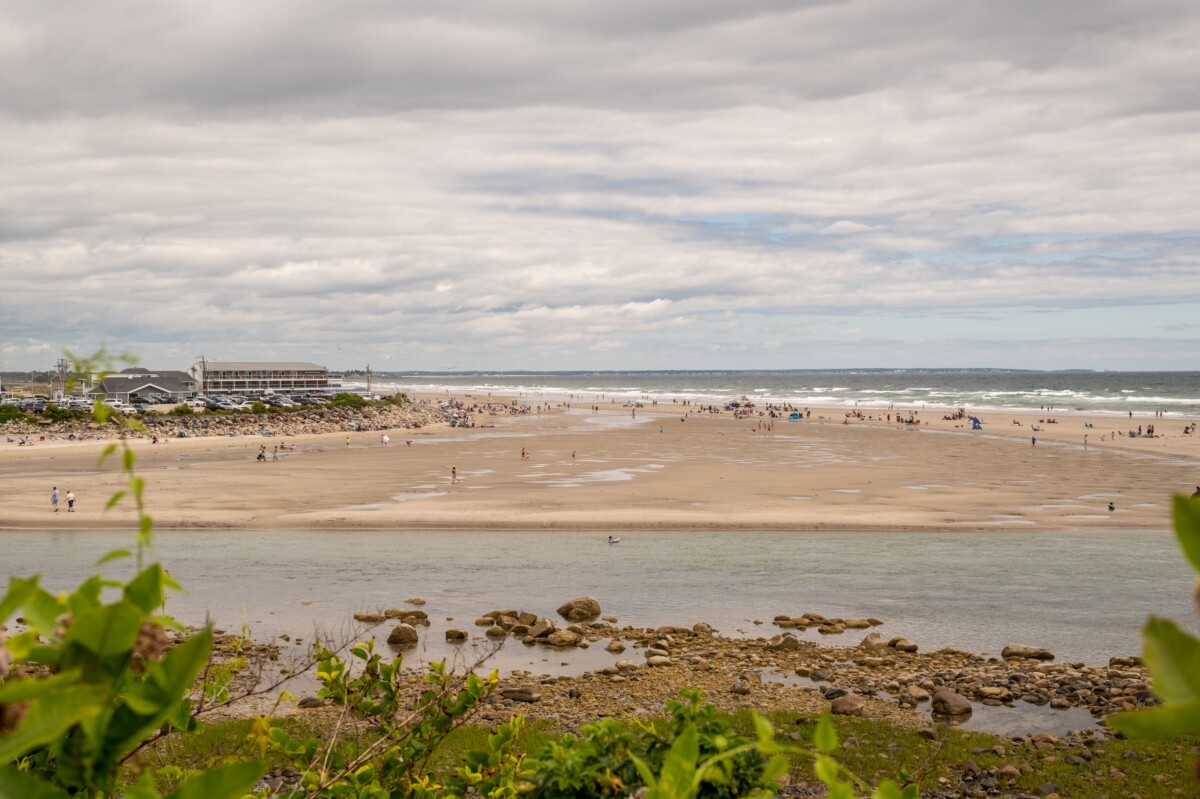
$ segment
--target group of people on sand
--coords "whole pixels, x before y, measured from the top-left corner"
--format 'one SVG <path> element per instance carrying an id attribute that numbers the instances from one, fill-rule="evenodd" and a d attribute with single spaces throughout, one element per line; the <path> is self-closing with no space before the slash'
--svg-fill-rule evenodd
<path id="1" fill-rule="evenodd" d="M 55 485 L 52 490 L 51 501 L 53 512 L 59 512 L 60 497 L 58 488 Z M 68 489 L 65 495 L 68 512 L 73 512 L 76 502 L 76 498 L 73 492 Z"/>

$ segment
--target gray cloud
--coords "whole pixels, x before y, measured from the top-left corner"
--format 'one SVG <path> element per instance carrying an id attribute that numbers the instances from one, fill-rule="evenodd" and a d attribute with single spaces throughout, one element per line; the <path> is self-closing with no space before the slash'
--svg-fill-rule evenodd
<path id="1" fill-rule="evenodd" d="M 781 343 L 820 344 L 855 365 L 879 365 L 880 347 L 935 348 L 963 325 L 1001 325 L 1029 308 L 1093 310 L 1078 329 L 1049 331 L 1039 340 L 1051 365 L 1076 366 L 1085 340 L 1111 337 L 1102 314 L 1141 319 L 1143 308 L 1165 307 L 1155 329 L 1180 332 L 1200 308 L 1200 149 L 1194 133 L 1200 116 L 1200 14 L 1191 3 L 761 2 L 583 3 L 308 4 L 12 3 L 0 15 L 0 338 L 0 368 L 42 366 L 45 345 L 83 347 L 102 338 L 156 357 L 307 357 L 340 366 L 389 355 L 394 367 L 439 368 L 447 357 L 464 366 L 561 368 L 803 366 Z M 881 337 L 870 316 L 925 317 L 931 330 Z M 1117 353 L 1136 366 L 1135 336 L 1123 335 Z M 1008 351 L 1000 342 L 974 351 L 993 359 Z M 1195 352 L 1172 365 L 1200 367 Z M 820 320 L 851 316 L 835 331 Z"/>

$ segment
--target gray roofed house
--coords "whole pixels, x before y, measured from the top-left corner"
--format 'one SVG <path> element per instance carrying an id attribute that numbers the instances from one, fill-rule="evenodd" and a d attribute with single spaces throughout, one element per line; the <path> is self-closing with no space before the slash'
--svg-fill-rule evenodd
<path id="1" fill-rule="evenodd" d="M 126 369 L 119 373 L 109 374 L 101 380 L 95 381 L 85 393 L 89 396 L 104 394 L 106 398 L 128 402 L 135 397 L 141 397 L 159 404 L 178 403 L 196 395 L 198 388 L 197 381 L 188 373 L 175 370 L 151 370 L 135 367 Z"/>

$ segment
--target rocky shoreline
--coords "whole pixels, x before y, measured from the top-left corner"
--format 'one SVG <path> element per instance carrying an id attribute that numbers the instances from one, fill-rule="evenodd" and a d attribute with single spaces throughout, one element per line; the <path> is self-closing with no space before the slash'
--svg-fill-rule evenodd
<path id="1" fill-rule="evenodd" d="M 249 436 L 289 437 L 349 431 L 383 431 L 418 428 L 451 422 L 449 412 L 425 399 L 403 404 L 377 403 L 358 409 L 347 407 L 323 407 L 294 411 L 263 413 L 200 413 L 185 415 L 151 413 L 139 416 L 138 421 L 145 429 L 145 433 L 113 424 L 100 424 L 93 421 L 52 422 L 44 419 L 34 423 L 23 420 L 7 422 L 0 426 L 0 433 L 10 440 L 25 439 L 31 442 L 110 439 L 122 437 L 150 439 Z"/>
<path id="2" fill-rule="evenodd" d="M 914 642 L 868 632 L 856 646 L 834 646 L 798 639 L 789 628 L 815 625 L 830 632 L 881 625 L 878 619 L 833 619 L 814 613 L 776 616 L 779 634 L 754 638 L 725 638 L 703 621 L 690 628 L 671 626 L 652 628 L 619 626 L 617 617 L 603 616 L 598 600 L 581 596 L 557 609 L 562 621 L 515 609 L 497 609 L 481 614 L 474 623 L 495 646 L 518 645 L 560 651 L 601 645 L 614 654 L 637 653 L 602 669 L 570 677 L 516 671 L 504 678 L 501 690 L 491 697 L 482 718 L 496 722 L 518 713 L 570 730 L 604 716 L 654 714 L 683 687 L 701 688 L 709 700 L 726 711 L 747 708 L 818 713 L 829 706 L 835 714 L 881 718 L 910 727 L 928 724 L 927 708 L 935 719 L 962 719 L 979 706 L 1048 705 L 1052 709 L 1084 708 L 1097 720 L 1113 712 L 1155 705 L 1148 673 L 1138 657 L 1113 657 L 1106 666 L 1056 662 L 1049 650 L 1017 643 L 1007 645 L 999 658 L 952 649 L 922 653 Z M 426 612 L 412 608 L 392 608 L 380 614 L 358 614 L 359 622 L 385 626 L 388 644 L 401 653 L 419 645 L 421 628 L 431 626 Z M 480 636 L 453 627 L 444 632 L 447 642 L 460 645 Z"/>

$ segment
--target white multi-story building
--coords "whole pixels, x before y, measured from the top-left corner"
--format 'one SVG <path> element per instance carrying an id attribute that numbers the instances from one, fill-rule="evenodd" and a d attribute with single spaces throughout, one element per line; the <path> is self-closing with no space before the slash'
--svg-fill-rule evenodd
<path id="1" fill-rule="evenodd" d="M 332 379 L 326 367 L 306 362 L 231 362 L 202 360 L 193 365 L 189 372 L 200 384 L 201 392 L 207 394 L 230 393 L 300 393 L 316 391 L 326 391 L 341 384 Z"/>

